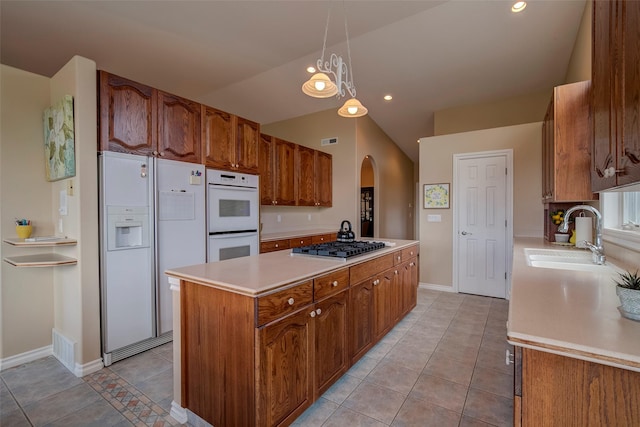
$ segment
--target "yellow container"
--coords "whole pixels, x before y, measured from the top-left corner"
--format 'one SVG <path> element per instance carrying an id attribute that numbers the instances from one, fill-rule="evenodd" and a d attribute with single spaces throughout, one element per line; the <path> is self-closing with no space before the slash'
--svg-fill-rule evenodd
<path id="1" fill-rule="evenodd" d="M 17 225 L 16 228 L 17 237 L 25 239 L 30 237 L 32 232 L 32 226 L 30 225 Z"/>

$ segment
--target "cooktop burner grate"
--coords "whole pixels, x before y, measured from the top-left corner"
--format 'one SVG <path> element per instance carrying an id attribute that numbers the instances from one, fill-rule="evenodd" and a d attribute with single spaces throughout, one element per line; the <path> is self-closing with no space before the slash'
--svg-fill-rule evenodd
<path id="1" fill-rule="evenodd" d="M 333 241 L 319 244 L 315 244 L 307 246 L 297 247 L 292 249 L 293 254 L 309 255 L 327 257 L 341 258 L 345 259 L 351 257 L 364 254 L 373 251 L 385 248 L 385 243 L 381 242 L 360 241 L 348 242 L 350 243 Z"/>

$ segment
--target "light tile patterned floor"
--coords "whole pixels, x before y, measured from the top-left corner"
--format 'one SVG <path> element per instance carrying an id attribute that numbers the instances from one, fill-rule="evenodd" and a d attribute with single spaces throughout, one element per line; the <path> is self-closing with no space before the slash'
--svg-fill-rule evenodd
<path id="1" fill-rule="evenodd" d="M 513 368 L 505 365 L 506 331 L 508 301 L 471 295 L 456 294 L 420 289 L 418 293 L 418 306 L 391 331 L 293 424 L 299 426 L 348 427 L 355 426 L 512 426 Z M 179 425 L 169 414 L 172 397 L 172 344 L 170 343 L 118 362 L 84 378 L 77 378 L 52 356 L 4 371 L 0 375 L 0 425 L 4 427 L 43 426 L 85 427 L 128 426 L 151 426 L 158 427 Z"/>

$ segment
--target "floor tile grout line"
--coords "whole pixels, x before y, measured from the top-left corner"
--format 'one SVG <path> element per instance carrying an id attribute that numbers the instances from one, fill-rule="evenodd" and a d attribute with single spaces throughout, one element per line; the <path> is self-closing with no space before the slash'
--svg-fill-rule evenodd
<path id="1" fill-rule="evenodd" d="M 25 410 L 22 405 L 15 396 L 13 392 L 11 390 L 9 386 L 4 379 L 0 375 L 0 379 L 9 393 L 14 402 L 18 408 L 22 413 L 27 421 L 30 425 L 32 427 L 34 426 L 31 420 L 28 416 Z"/>

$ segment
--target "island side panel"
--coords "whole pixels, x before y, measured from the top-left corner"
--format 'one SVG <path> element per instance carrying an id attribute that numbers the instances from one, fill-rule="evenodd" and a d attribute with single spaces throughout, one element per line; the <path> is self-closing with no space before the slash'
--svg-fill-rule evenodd
<path id="1" fill-rule="evenodd" d="M 254 366 L 254 333 L 255 317 L 254 298 L 187 281 L 182 281 L 181 297 L 182 405 L 203 419 L 215 426 L 235 425 L 240 426 L 251 426 L 255 425 L 254 398 L 255 385 Z"/>

